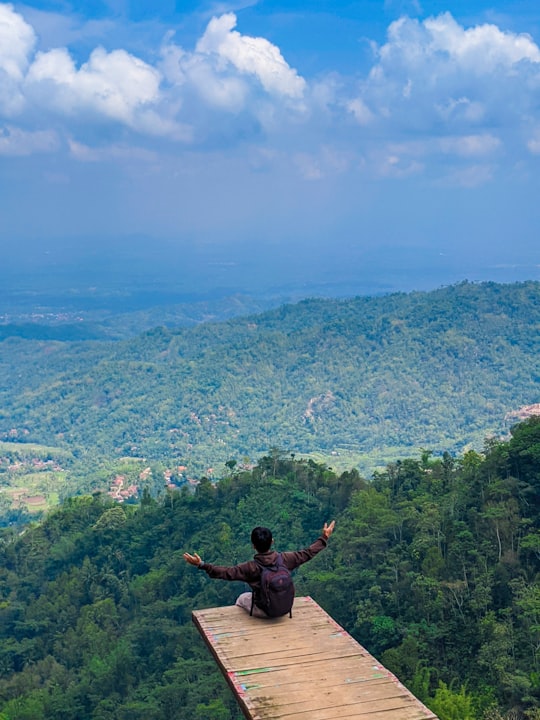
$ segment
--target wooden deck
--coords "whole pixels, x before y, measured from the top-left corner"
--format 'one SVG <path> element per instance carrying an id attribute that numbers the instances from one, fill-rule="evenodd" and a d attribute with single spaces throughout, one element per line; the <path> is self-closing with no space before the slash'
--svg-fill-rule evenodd
<path id="1" fill-rule="evenodd" d="M 343 720 L 357 718 L 361 720 L 437 720 L 436 716 L 409 692 L 404 686 L 309 597 L 300 597 L 295 600 L 292 619 L 287 617 L 271 620 L 253 618 L 240 608 L 232 606 L 193 611 L 193 619 L 234 693 L 247 720 Z"/>

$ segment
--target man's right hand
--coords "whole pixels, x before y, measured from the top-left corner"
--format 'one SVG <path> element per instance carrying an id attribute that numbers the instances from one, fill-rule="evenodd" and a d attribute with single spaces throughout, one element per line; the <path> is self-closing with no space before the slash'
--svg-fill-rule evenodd
<path id="1" fill-rule="evenodd" d="M 192 556 L 188 553 L 184 553 L 183 556 L 184 560 L 188 563 L 197 567 L 201 565 L 202 561 L 200 557 L 196 552 Z"/>
<path id="2" fill-rule="evenodd" d="M 329 524 L 325 523 L 322 532 L 323 537 L 327 540 L 333 532 L 335 525 L 335 520 L 334 520 Z"/>

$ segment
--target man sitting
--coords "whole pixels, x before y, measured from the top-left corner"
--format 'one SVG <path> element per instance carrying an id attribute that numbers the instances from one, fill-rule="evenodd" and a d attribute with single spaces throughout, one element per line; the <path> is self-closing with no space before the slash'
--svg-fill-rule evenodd
<path id="1" fill-rule="evenodd" d="M 185 552 L 183 556 L 186 562 L 203 570 L 212 578 L 230 581 L 244 581 L 251 587 L 252 591 L 243 593 L 235 600 L 237 605 L 257 617 L 269 617 L 261 586 L 261 578 L 264 568 L 273 568 L 278 566 L 281 560 L 282 565 L 290 572 L 311 559 L 326 547 L 328 539 L 334 530 L 335 520 L 329 524 L 325 523 L 319 538 L 307 548 L 297 551 L 279 553 L 272 549 L 273 539 L 271 531 L 265 527 L 255 527 L 251 533 L 251 542 L 256 552 L 252 560 L 232 566 L 220 566 L 204 562 L 197 553 L 191 554 Z"/>

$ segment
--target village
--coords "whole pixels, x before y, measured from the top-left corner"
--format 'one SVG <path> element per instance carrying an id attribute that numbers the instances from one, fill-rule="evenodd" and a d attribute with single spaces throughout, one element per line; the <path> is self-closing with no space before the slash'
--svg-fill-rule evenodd
<path id="1" fill-rule="evenodd" d="M 149 481 L 152 475 L 152 470 L 149 466 L 139 473 L 140 486 L 130 482 L 126 475 L 120 474 L 116 474 L 110 485 L 107 495 L 120 503 L 137 500 L 140 496 L 141 485 Z M 186 485 L 192 488 L 196 487 L 200 481 L 192 478 L 188 478 L 186 474 L 188 468 L 184 465 L 179 465 L 175 470 L 167 469 L 163 470 L 164 486 L 169 490 L 177 490 Z M 209 468 L 207 472 L 212 473 L 212 468 Z"/>

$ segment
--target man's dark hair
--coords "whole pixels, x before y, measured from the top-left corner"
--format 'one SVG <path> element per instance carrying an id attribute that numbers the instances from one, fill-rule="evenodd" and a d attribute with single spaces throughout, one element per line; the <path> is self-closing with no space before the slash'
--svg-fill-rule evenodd
<path id="1" fill-rule="evenodd" d="M 272 536 L 272 532 L 268 528 L 259 526 L 253 529 L 251 533 L 251 541 L 257 552 L 262 553 L 267 552 L 270 548 L 273 540 Z"/>

